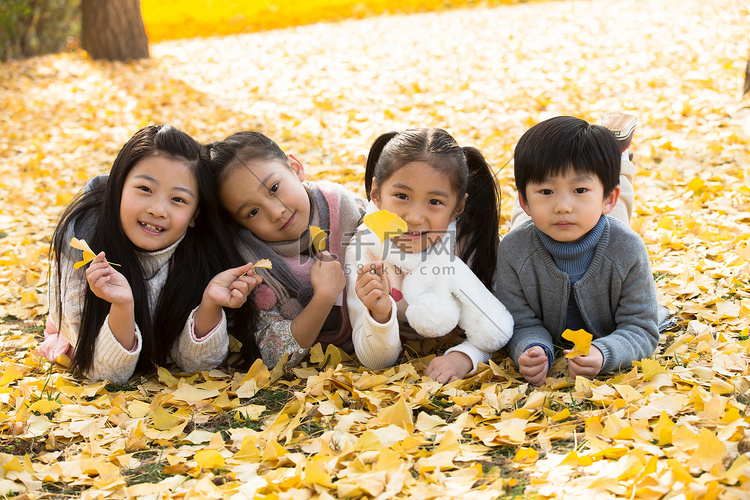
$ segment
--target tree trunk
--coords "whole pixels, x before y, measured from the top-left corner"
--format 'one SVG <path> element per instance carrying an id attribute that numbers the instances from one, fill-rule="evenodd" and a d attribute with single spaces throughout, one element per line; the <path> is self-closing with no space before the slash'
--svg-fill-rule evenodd
<path id="1" fill-rule="evenodd" d="M 750 93 L 750 58 L 748 58 L 745 75 L 744 88 L 743 95 L 748 93 L 749 91 Z"/>
<path id="2" fill-rule="evenodd" d="M 148 39 L 145 31 L 140 8 L 140 0 L 81 0 L 82 19 L 81 32 L 81 46 L 94 59 L 103 59 L 124 61 L 130 59 L 149 58 Z"/>

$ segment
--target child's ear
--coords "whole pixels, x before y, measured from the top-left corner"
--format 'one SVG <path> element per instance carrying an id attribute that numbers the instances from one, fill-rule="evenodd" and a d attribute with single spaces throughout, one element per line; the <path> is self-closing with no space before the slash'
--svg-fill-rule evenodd
<path id="1" fill-rule="evenodd" d="M 304 167 L 302 163 L 295 157 L 289 153 L 288 159 L 292 168 L 295 172 L 300 181 L 305 181 L 304 171 Z"/>
<path id="2" fill-rule="evenodd" d="M 451 222 L 455 221 L 465 209 L 465 205 L 468 198 L 468 194 L 465 194 L 462 200 L 457 204 L 456 208 L 453 213 L 451 218 Z"/>
<path id="3" fill-rule="evenodd" d="M 373 179 L 373 181 L 370 193 L 370 198 L 377 208 L 380 209 L 381 200 L 380 199 L 380 195 L 378 187 L 374 181 Z"/>
<path id="4" fill-rule="evenodd" d="M 526 214 L 530 216 L 529 210 L 529 206 L 523 194 L 519 192 L 517 195 L 517 200 L 519 204 Z"/>
<path id="5" fill-rule="evenodd" d="M 619 198 L 621 189 L 618 184 L 613 190 L 605 199 L 604 204 L 602 211 L 603 214 L 609 214 L 614 208 Z"/>
<path id="6" fill-rule="evenodd" d="M 198 208 L 197 207 L 189 223 L 189 227 L 194 227 L 195 225 L 195 221 L 197 218 L 199 214 L 200 209 Z"/>

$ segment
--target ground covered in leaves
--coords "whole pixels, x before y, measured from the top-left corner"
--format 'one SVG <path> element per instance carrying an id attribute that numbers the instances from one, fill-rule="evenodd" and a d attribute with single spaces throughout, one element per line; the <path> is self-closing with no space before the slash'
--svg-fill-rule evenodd
<path id="1" fill-rule="evenodd" d="M 740 97 L 750 21 L 747 4 L 732 0 L 668 0 L 548 2 L 408 16 L 384 17 L 227 37 L 152 44 L 152 60 L 125 64 L 93 62 L 78 54 L 54 55 L 0 66 L 0 181 L 4 202 L 0 212 L 0 495 L 39 497 L 248 498 L 495 498 L 505 495 L 538 497 L 747 498 L 750 481 L 749 315 L 750 155 L 750 102 Z M 625 372 L 593 380 L 567 380 L 559 367 L 541 389 L 530 388 L 501 354 L 472 377 L 443 386 L 421 376 L 426 360 L 411 356 L 420 346 L 409 346 L 403 364 L 377 374 L 364 369 L 336 351 L 314 353 L 308 364 L 286 373 L 256 364 L 248 373 L 222 369 L 188 376 L 167 366 L 151 377 L 132 380 L 126 387 L 82 381 L 40 359 L 37 350 L 46 303 L 46 249 L 59 211 L 89 177 L 106 171 L 121 145 L 142 125 L 169 121 L 202 140 L 215 140 L 241 129 L 260 129 L 304 162 L 311 178 L 336 180 L 362 193 L 363 164 L 369 144 L 381 132 L 413 126 L 442 126 L 464 143 L 480 147 L 495 167 L 503 195 L 502 233 L 506 232 L 513 194 L 511 159 L 514 144 L 528 126 L 554 114 L 574 114 L 593 121 L 605 111 L 635 109 L 640 119 L 635 138 L 637 212 L 632 225 L 647 242 L 662 300 L 680 320 L 663 338 L 657 354 Z"/>

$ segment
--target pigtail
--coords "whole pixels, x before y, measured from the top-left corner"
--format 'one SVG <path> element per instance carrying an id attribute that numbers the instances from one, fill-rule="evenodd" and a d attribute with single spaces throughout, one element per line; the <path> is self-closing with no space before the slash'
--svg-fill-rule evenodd
<path id="1" fill-rule="evenodd" d="M 373 143 L 368 154 L 365 173 L 365 189 L 368 202 L 370 199 L 370 194 L 375 171 L 375 167 L 380 158 L 382 151 L 387 143 L 398 134 L 398 132 L 392 131 L 380 135 Z"/>
<path id="2" fill-rule="evenodd" d="M 496 265 L 497 254 L 500 205 L 500 194 L 493 175 L 487 161 L 479 150 L 473 147 L 464 147 L 463 149 L 469 171 L 467 190 L 468 197 L 464 209 L 457 222 L 457 239 L 460 250 L 459 258 L 466 262 L 477 277 L 490 289 Z"/>

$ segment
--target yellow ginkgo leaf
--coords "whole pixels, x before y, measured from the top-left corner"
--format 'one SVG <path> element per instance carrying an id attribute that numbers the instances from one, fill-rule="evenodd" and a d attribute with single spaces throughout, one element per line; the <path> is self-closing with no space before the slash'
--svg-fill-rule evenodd
<path id="1" fill-rule="evenodd" d="M 259 259 L 252 267 L 253 269 L 257 268 L 272 269 L 272 262 L 268 259 Z"/>
<path id="2" fill-rule="evenodd" d="M 380 253 L 382 254 L 382 245 L 386 240 L 399 235 L 407 231 L 408 227 L 405 221 L 395 214 L 386 210 L 380 210 L 367 215 L 363 219 L 364 224 L 377 235 L 381 243 L 381 249 Z"/>
<path id="3" fill-rule="evenodd" d="M 206 469 L 223 468 L 225 464 L 224 460 L 219 451 L 212 449 L 198 451 L 195 455 L 195 459 L 197 463 L 201 468 Z"/>
<path id="4" fill-rule="evenodd" d="M 82 260 L 74 263 L 74 268 L 78 269 L 92 261 L 96 256 L 96 255 L 84 239 L 77 239 L 75 237 L 71 239 L 70 246 L 76 249 L 82 250 L 83 254 Z M 110 265 L 119 266 L 119 264 L 114 263 L 107 261 Z"/>
<path id="5" fill-rule="evenodd" d="M 579 355 L 587 355 L 590 349 L 593 336 L 589 333 L 582 329 L 574 331 L 566 328 L 561 337 L 574 343 L 574 347 L 570 352 L 566 354 L 566 358 L 573 358 Z"/>
<path id="6" fill-rule="evenodd" d="M 92 261 L 96 255 L 91 249 L 86 241 L 82 239 L 72 238 L 70 244 L 70 246 L 83 252 L 83 257 L 81 261 L 74 263 L 74 268 L 78 269 Z"/>
<path id="7" fill-rule="evenodd" d="M 42 399 L 37 401 L 29 406 L 29 410 L 41 414 L 46 414 L 58 410 L 61 406 L 57 401 L 51 400 Z"/>
<path id="8" fill-rule="evenodd" d="M 311 226 L 309 227 L 311 239 L 315 251 L 319 253 L 325 251 L 325 240 L 328 235 L 328 233 L 320 228 L 315 226 Z"/>

